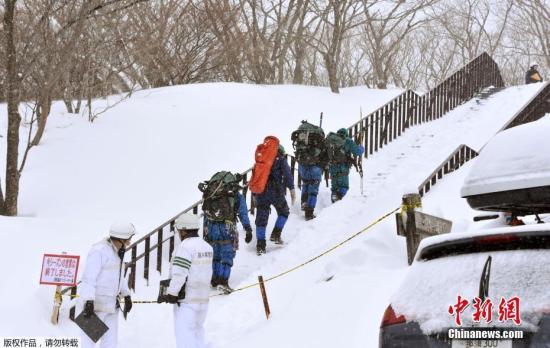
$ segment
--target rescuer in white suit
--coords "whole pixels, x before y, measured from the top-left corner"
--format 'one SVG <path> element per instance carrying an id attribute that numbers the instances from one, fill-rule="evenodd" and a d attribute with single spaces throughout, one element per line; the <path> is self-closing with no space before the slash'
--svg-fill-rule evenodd
<path id="1" fill-rule="evenodd" d="M 199 224 L 197 216 L 189 212 L 177 218 L 175 222 L 175 226 L 182 242 L 173 254 L 170 272 L 171 278 L 166 294 L 159 295 L 158 302 L 174 303 L 174 323 L 177 348 L 205 348 L 204 333 L 204 324 L 208 308 L 210 285 L 212 270 L 213 251 L 211 246 L 198 236 Z"/>
<path id="2" fill-rule="evenodd" d="M 131 309 L 132 303 L 127 282 L 124 276 L 123 260 L 125 248 L 130 244 L 131 237 L 136 233 L 132 223 L 113 223 L 110 229 L 108 237 L 93 245 L 87 256 L 85 269 L 79 289 L 79 295 L 84 304 L 84 315 L 89 316 L 95 313 L 109 328 L 100 340 L 100 348 L 117 348 L 118 324 L 118 310 L 120 305 L 117 299 L 119 295 L 124 296 L 124 307 L 122 311 L 126 315 Z M 82 348 L 88 348 L 95 347 L 95 343 L 83 332 L 82 337 Z"/>

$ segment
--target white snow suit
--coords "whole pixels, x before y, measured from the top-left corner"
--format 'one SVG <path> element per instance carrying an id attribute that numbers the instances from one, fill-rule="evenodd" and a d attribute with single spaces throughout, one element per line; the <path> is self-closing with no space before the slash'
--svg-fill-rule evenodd
<path id="1" fill-rule="evenodd" d="M 170 272 L 171 278 L 170 285 L 167 290 L 167 294 L 177 296 L 183 286 L 185 286 L 185 298 L 179 301 L 181 303 L 174 305 L 174 323 L 177 348 L 201 348 L 205 347 L 204 336 L 204 324 L 206 317 L 208 306 L 210 287 L 210 282 L 212 274 L 212 266 L 213 252 L 212 247 L 201 238 L 193 236 L 183 240 L 178 248 L 173 255 Z"/>
<path id="2" fill-rule="evenodd" d="M 86 264 L 79 289 L 79 294 L 82 304 L 90 300 L 94 301 L 94 310 L 98 317 L 110 328 L 100 340 L 100 348 L 115 348 L 117 344 L 118 318 L 118 310 L 116 306 L 117 295 L 121 294 L 123 296 L 131 295 L 126 280 L 123 275 L 124 271 L 122 262 L 117 253 L 117 250 L 109 238 L 107 238 L 93 245 L 87 256 Z M 82 333 L 82 348 L 95 347 L 95 343 L 84 333 Z"/>

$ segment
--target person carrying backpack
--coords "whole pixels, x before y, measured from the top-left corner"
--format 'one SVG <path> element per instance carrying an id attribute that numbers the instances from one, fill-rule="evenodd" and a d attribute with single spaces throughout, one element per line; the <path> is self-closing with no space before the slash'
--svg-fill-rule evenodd
<path id="1" fill-rule="evenodd" d="M 328 163 L 324 132 L 321 127 L 316 126 L 305 121 L 304 120 L 298 129 L 292 133 L 291 137 L 295 151 L 296 159 L 299 165 L 298 169 L 302 184 L 301 191 L 301 200 L 302 208 L 305 212 L 305 220 L 312 220 L 315 216 L 313 213 L 316 205 L 320 182 L 321 182 L 323 169 Z"/>
<path id="2" fill-rule="evenodd" d="M 528 84 L 540 82 L 543 82 L 543 79 L 538 70 L 539 66 L 537 64 L 533 64 L 526 73 L 525 79 L 525 83 Z"/>
<path id="3" fill-rule="evenodd" d="M 348 132 L 345 128 L 341 128 L 335 133 L 328 133 L 326 140 L 329 163 L 329 171 L 331 179 L 331 199 L 333 203 L 343 198 L 349 189 L 349 170 L 353 162 L 353 156 L 361 156 L 364 152 L 364 148 L 362 145 L 358 145 L 348 136 Z"/>
<path id="4" fill-rule="evenodd" d="M 217 287 L 221 290 L 227 293 L 232 291 L 228 283 L 234 258 L 238 249 L 238 234 L 236 223 L 238 217 L 247 234 L 252 232 L 251 226 L 248 215 L 248 210 L 244 196 L 238 191 L 242 188 L 238 185 L 241 179 L 241 174 L 233 174 L 226 171 L 222 171 L 217 173 L 209 180 L 199 184 L 199 189 L 203 194 L 203 202 L 202 207 L 205 218 L 204 224 L 203 237 L 212 247 L 214 252 L 212 266 L 213 271 L 211 283 L 212 287 Z"/>
<path id="5" fill-rule="evenodd" d="M 285 151 L 283 145 L 278 145 L 278 151 L 270 170 L 268 179 L 263 192 L 259 194 L 255 194 L 257 213 L 255 222 L 256 228 L 257 250 L 258 255 L 265 254 L 266 248 L 265 232 L 270 212 L 270 206 L 273 205 L 277 213 L 277 219 L 269 240 L 277 244 L 284 244 L 281 238 L 281 234 L 289 215 L 289 207 L 285 198 L 286 189 L 290 190 L 292 205 L 295 201 L 295 193 L 292 173 L 288 164 L 285 158 Z M 245 241 L 250 242 L 252 238 L 252 233 L 247 233 Z"/>

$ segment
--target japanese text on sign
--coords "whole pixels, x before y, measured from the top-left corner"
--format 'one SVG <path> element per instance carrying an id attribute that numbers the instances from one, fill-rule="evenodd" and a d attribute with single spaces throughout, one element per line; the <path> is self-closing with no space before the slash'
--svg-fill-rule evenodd
<path id="1" fill-rule="evenodd" d="M 69 286 L 75 286 L 77 277 L 80 256 L 45 254 L 43 258 L 42 269 L 41 273 L 40 284 L 64 285 Z"/>

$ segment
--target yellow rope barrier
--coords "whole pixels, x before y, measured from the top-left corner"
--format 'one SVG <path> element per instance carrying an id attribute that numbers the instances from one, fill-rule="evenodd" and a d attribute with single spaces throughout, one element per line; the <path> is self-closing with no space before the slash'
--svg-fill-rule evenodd
<path id="1" fill-rule="evenodd" d="M 398 211 L 401 208 L 399 207 L 385 214 L 358 232 L 349 237 L 341 242 L 320 254 L 288 270 L 271 277 L 264 280 L 264 284 L 265 283 L 283 276 L 303 267 L 312 262 L 322 257 L 345 244 L 371 228 L 389 216 Z M 259 285 L 259 282 L 238 288 L 233 290 L 232 293 L 240 291 L 254 287 Z M 157 301 L 143 301 L 137 300 L 132 303 L 157 303 Z M 224 295 L 223 292 L 219 294 L 212 295 L 209 297 L 214 297 Z M 69 295 L 72 297 L 78 297 L 78 295 Z"/>
<path id="2" fill-rule="evenodd" d="M 271 277 L 264 280 L 264 284 L 265 283 L 290 273 L 318 259 L 327 254 L 340 247 L 354 238 L 368 230 L 386 218 L 399 210 L 401 208 L 397 208 L 385 214 L 358 232 L 349 237 L 343 241 L 320 254 L 301 264 L 281 273 Z M 259 283 L 254 283 L 249 285 L 238 288 L 233 290 L 232 293 L 254 287 L 259 285 Z M 223 293 L 219 294 L 212 295 L 209 297 L 214 297 L 224 295 Z"/>

